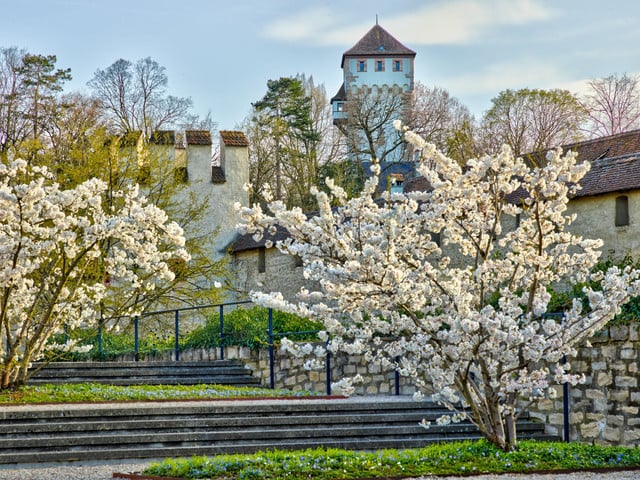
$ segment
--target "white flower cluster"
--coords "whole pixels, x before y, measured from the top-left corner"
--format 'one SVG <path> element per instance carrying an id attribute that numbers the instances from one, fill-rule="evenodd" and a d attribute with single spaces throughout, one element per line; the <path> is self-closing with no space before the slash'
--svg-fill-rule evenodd
<path id="1" fill-rule="evenodd" d="M 432 187 L 429 191 L 384 196 L 382 203 L 374 199 L 378 178 L 369 178 L 361 195 L 349 200 L 332 182 L 327 182 L 331 193 L 316 192 L 318 215 L 309 219 L 298 210 L 288 210 L 278 203 L 272 204 L 268 214 L 258 206 L 241 210 L 245 231 L 260 234 L 276 225 L 289 233 L 289 239 L 276 245 L 283 252 L 296 255 L 303 261 L 305 277 L 320 284 L 321 292 L 302 292 L 299 303 L 288 302 L 276 294 L 255 294 L 256 302 L 321 320 L 330 339 L 329 350 L 364 355 L 369 361 L 394 367 L 427 393 L 462 415 L 469 406 L 472 419 L 490 440 L 504 448 L 514 444 L 517 398 L 541 399 L 555 382 L 579 382 L 582 377 L 572 374 L 559 361 L 575 354 L 575 347 L 605 325 L 629 297 L 640 293 L 638 271 L 611 269 L 600 276 L 602 291 L 586 291 L 590 304 L 587 312 L 577 300 L 560 318 L 546 316 L 550 299 L 549 290 L 559 283 L 572 284 L 590 279 L 603 242 L 575 235 L 568 230 L 573 218 L 566 214 L 570 194 L 574 193 L 590 165 L 576 162 L 576 154 L 552 150 L 541 168 L 531 168 L 505 147 L 498 154 L 469 160 L 464 169 L 415 134 L 405 130 L 405 137 L 422 155 L 420 171 Z"/>
<path id="2" fill-rule="evenodd" d="M 89 180 L 70 190 L 62 190 L 45 167 L 29 167 L 23 160 L 17 160 L 8 165 L 0 163 L 0 294 L 4 300 L 0 304 L 0 389 L 17 382 L 20 370 L 26 375 L 26 369 L 20 367 L 40 358 L 46 348 L 72 349 L 72 344 L 58 346 L 47 340 L 65 326 L 71 329 L 95 320 L 100 303 L 110 296 L 125 304 L 129 299 L 142 297 L 161 283 L 174 279 L 167 262 L 175 260 L 187 261 L 190 257 L 183 247 L 185 241 L 182 230 L 177 224 L 168 221 L 165 213 L 140 196 L 137 188 L 112 193 L 113 203 L 103 203 L 108 185 L 97 179 Z"/>

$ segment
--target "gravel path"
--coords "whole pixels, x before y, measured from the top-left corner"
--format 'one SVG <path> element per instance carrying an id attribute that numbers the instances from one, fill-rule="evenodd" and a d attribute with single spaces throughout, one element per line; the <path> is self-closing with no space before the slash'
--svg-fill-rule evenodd
<path id="1" fill-rule="evenodd" d="M 129 463 L 125 464 L 57 466 L 13 469 L 0 468 L 0 480 L 113 480 L 113 472 L 127 473 L 141 472 L 149 463 Z M 567 474 L 531 475 L 514 474 L 510 475 L 485 475 L 474 477 L 464 477 L 471 480 L 507 480 L 511 479 L 519 480 L 640 480 L 640 470 L 610 473 L 594 473 L 588 472 Z M 460 480 L 462 477 L 447 476 L 449 477 L 423 477 L 414 480 Z"/>

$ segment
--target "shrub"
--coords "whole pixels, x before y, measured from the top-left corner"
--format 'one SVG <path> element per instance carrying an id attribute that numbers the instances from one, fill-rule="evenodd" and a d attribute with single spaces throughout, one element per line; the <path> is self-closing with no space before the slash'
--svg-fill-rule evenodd
<path id="1" fill-rule="evenodd" d="M 240 308 L 224 315 L 222 345 L 238 345 L 253 348 L 263 347 L 269 345 L 268 326 L 268 309 L 255 306 L 251 308 Z M 273 330 L 276 340 L 285 334 L 299 340 L 312 340 L 317 339 L 315 332 L 321 329 L 321 324 L 295 315 L 273 310 Z M 212 348 L 220 346 L 220 320 L 218 315 L 210 315 L 204 326 L 198 327 L 188 334 L 183 344 L 183 348 Z M 296 335 L 291 334 L 296 331 Z"/>

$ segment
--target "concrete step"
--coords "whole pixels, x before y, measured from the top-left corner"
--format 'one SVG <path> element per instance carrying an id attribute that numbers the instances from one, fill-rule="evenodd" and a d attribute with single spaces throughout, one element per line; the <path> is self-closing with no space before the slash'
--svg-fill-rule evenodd
<path id="1" fill-rule="evenodd" d="M 233 360 L 221 360 L 217 361 L 185 362 L 58 362 L 45 365 L 35 364 L 33 368 L 34 374 L 27 383 L 33 385 L 51 383 L 55 384 L 66 383 L 97 383 L 117 385 L 175 385 L 220 384 L 242 386 L 256 386 L 260 385 L 260 380 L 252 376 L 251 371 L 244 366 L 241 362 Z"/>
<path id="2" fill-rule="evenodd" d="M 334 447 L 363 450 L 418 447 L 432 442 L 481 438 L 473 424 L 467 422 L 424 429 L 417 424 L 423 418 L 436 418 L 445 412 L 440 406 L 429 402 L 417 402 L 401 397 L 369 397 L 349 399 L 260 400 L 139 403 L 7 407 L 0 410 L 0 465 L 31 464 L 35 463 L 148 459 L 222 453 L 254 452 L 269 449 L 294 449 L 320 447 Z M 544 434 L 544 425 L 525 418 L 518 425 L 520 438 L 551 438 Z"/>

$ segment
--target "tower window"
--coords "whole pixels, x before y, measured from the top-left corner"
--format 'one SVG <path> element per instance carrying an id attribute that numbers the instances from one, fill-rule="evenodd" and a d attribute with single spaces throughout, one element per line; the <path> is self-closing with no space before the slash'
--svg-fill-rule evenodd
<path id="1" fill-rule="evenodd" d="M 342 102 L 336 102 L 336 111 L 341 112 L 344 110 L 344 103 Z"/>
<path id="2" fill-rule="evenodd" d="M 615 201 L 615 226 L 624 226 L 629 225 L 629 215 L 628 196 L 618 196 Z"/>
<path id="3" fill-rule="evenodd" d="M 375 70 L 378 72 L 383 72 L 384 70 L 384 61 L 382 60 L 377 60 L 375 66 Z"/>
<path id="4" fill-rule="evenodd" d="M 367 71 L 366 66 L 366 60 L 358 60 L 357 63 L 357 71 L 360 72 L 365 72 Z"/>
<path id="5" fill-rule="evenodd" d="M 396 72 L 401 72 L 402 70 L 402 61 L 400 60 L 393 60 L 393 71 Z"/>

